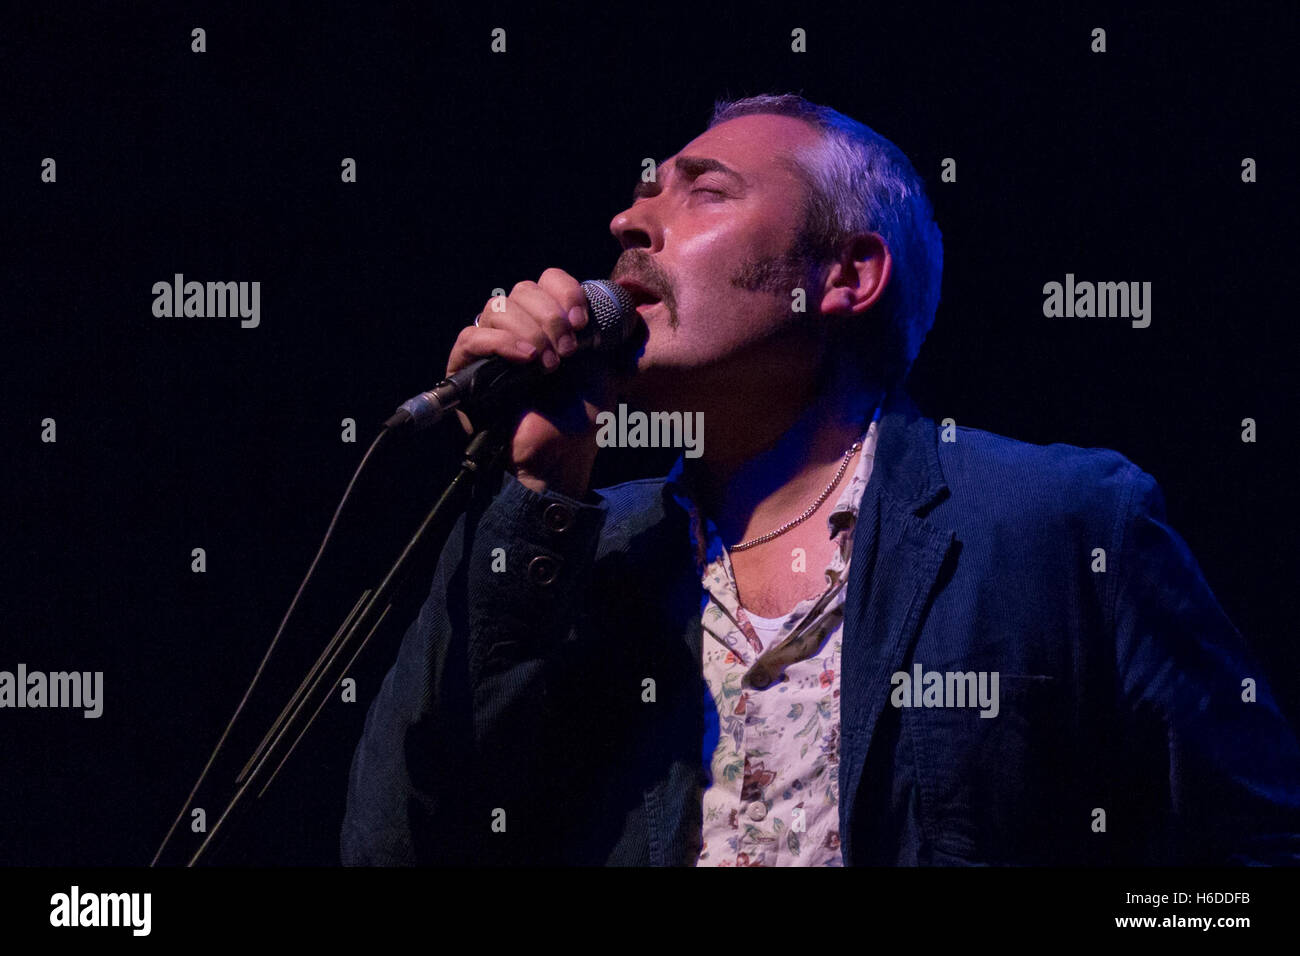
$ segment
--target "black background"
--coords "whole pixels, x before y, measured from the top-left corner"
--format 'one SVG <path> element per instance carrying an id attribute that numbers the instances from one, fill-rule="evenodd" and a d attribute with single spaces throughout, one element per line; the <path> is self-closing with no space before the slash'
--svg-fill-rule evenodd
<path id="1" fill-rule="evenodd" d="M 482 5 L 360 4 L 351 9 L 32 4 L 5 17 L 0 43 L 0 170 L 4 228 L 3 609 L 0 669 L 103 670 L 106 708 L 97 721 L 73 711 L 0 711 L 0 864 L 147 864 L 253 672 L 375 427 L 401 400 L 440 379 L 453 338 L 492 293 L 555 264 L 582 278 L 607 275 L 619 251 L 606 226 L 627 201 L 645 157 L 663 158 L 703 131 L 714 97 L 795 90 L 863 121 L 899 144 L 926 178 L 946 247 L 942 304 L 910 386 L 925 413 L 1029 441 L 1113 447 L 1153 474 L 1215 593 L 1261 659 L 1294 723 L 1300 715 L 1300 655 L 1293 641 L 1293 328 L 1294 18 L 1286 6 L 1231 6 L 1215 19 L 1183 12 L 1039 4 L 1017 13 L 875 4 L 551 8 Z M 285 647 L 272 684 L 301 669 L 430 503 L 459 446 L 446 431 L 383 456 Z M 360 703 L 333 705 L 272 795 L 221 861 L 335 864 L 348 760 L 398 634 L 393 632 L 359 672 Z M 262 282 L 261 327 L 243 330 L 236 319 L 154 318 L 152 284 L 180 272 L 188 279 Z M 1076 280 L 1152 282 L 1152 326 L 1134 330 L 1126 319 L 1044 319 L 1042 285 Z M 666 471 L 664 455 L 605 451 L 597 484 Z M 342 157 L 357 159 L 358 183 L 340 182 Z M 1091 29 L 1106 28 L 1108 53 L 1090 53 Z M 1259 183 L 1241 183 L 1241 160 L 1258 160 Z M 507 29 L 507 54 L 490 53 L 490 31 Z M 343 417 L 358 421 L 357 444 L 339 441 Z M 790 52 L 793 27 L 807 29 L 808 53 Z M 191 573 L 191 548 L 207 549 L 207 573 Z M 956 158 L 958 182 L 938 181 L 943 158 Z M 45 156 L 57 159 L 57 184 L 39 181 Z M 58 443 L 40 442 L 44 417 L 57 419 Z M 193 27 L 207 30 L 207 53 L 190 52 Z M 1258 421 L 1258 443 L 1240 441 L 1244 417 Z"/>

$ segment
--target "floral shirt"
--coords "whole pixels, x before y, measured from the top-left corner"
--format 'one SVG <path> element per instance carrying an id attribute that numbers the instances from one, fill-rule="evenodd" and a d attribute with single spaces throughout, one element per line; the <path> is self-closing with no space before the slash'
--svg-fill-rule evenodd
<path id="1" fill-rule="evenodd" d="M 825 572 L 825 591 L 804 601 L 776 620 L 758 617 L 741 608 L 730 560 L 713 521 L 701 515 L 682 483 L 682 458 L 668 477 L 675 498 L 689 513 L 704 590 L 702 672 L 713 707 L 706 707 L 704 758 L 709 784 L 700 793 L 703 811 L 702 845 L 697 866 L 840 866 L 838 784 L 841 635 L 853 530 L 861 497 L 873 468 L 879 407 L 862 438 L 855 468 L 827 518 L 829 537 L 839 543 Z"/>

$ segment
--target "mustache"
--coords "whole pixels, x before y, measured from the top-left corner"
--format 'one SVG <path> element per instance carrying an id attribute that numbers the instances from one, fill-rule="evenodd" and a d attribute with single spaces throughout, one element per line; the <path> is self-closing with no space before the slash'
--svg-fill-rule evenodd
<path id="1" fill-rule="evenodd" d="M 643 286 L 663 300 L 668 301 L 672 299 L 672 280 L 650 254 L 638 249 L 628 249 L 622 253 L 611 271 L 609 280 L 629 279 Z"/>
<path id="2" fill-rule="evenodd" d="M 610 281 L 626 279 L 636 282 L 650 292 L 659 297 L 669 313 L 669 328 L 675 332 L 679 325 L 679 319 L 673 281 L 669 275 L 650 254 L 640 249 L 627 249 L 620 256 L 611 272 Z"/>

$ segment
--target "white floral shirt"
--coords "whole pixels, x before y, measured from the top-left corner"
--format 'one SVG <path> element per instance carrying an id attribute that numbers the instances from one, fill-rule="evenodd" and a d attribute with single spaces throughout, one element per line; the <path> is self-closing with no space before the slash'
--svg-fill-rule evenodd
<path id="1" fill-rule="evenodd" d="M 729 556 L 712 520 L 702 516 L 682 485 L 682 459 L 668 477 L 674 496 L 690 514 L 704 590 L 702 671 L 713 704 L 712 713 L 706 707 L 705 758 L 708 786 L 702 789 L 703 829 L 698 866 L 840 866 L 838 786 L 841 636 L 854 526 L 861 498 L 873 468 L 879 412 L 878 407 L 863 437 L 855 468 L 827 518 L 829 537 L 839 543 L 825 572 L 825 591 L 803 601 L 780 619 L 759 618 L 741 607 Z"/>

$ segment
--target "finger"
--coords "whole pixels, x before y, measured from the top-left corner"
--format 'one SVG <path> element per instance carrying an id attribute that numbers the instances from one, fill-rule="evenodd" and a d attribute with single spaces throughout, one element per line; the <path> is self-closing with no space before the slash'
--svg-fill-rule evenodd
<path id="1" fill-rule="evenodd" d="M 536 343 L 523 339 L 511 329 L 475 327 L 467 327 L 460 332 L 448 360 L 446 375 L 450 375 L 480 358 L 498 356 L 522 364 L 536 359 L 542 349 Z"/>
<path id="2" fill-rule="evenodd" d="M 504 311 L 491 313 L 491 320 L 486 312 L 477 327 L 503 329 L 514 333 L 515 337 L 536 346 L 544 367 L 549 372 L 561 362 L 555 347 L 555 341 L 533 314 L 513 296 L 506 300 Z"/>
<path id="3" fill-rule="evenodd" d="M 568 319 L 567 310 L 536 282 L 521 282 L 512 289 L 510 301 L 520 306 L 530 314 L 542 329 L 547 337 L 549 346 L 557 355 L 566 356 L 576 351 L 576 339 Z"/>
<path id="4" fill-rule="evenodd" d="M 558 268 L 550 268 L 543 272 L 538 281 L 538 286 L 555 300 L 564 311 L 572 329 L 576 330 L 584 327 L 589 320 L 587 299 L 579 281 L 572 275 Z"/>

